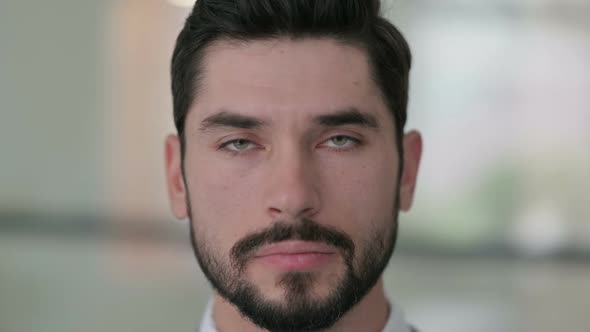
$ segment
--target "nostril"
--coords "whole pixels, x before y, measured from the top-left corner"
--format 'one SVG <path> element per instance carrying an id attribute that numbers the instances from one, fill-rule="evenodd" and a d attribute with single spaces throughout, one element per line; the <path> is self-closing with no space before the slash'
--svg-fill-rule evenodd
<path id="1" fill-rule="evenodd" d="M 278 218 L 282 213 L 282 211 L 280 209 L 272 207 L 271 206 L 268 210 L 270 217 L 274 219 L 274 218 Z"/>

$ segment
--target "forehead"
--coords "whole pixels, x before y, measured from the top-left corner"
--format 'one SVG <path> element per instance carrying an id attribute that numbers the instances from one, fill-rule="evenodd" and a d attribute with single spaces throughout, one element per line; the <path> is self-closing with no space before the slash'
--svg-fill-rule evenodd
<path id="1" fill-rule="evenodd" d="M 385 109 L 379 90 L 371 77 L 370 67 L 366 53 L 362 48 L 344 44 L 333 39 L 304 39 L 300 40 L 282 39 L 259 40 L 243 42 L 225 40 L 217 41 L 207 48 L 202 67 L 203 73 L 193 111 L 197 113 L 196 118 L 203 118 L 222 109 L 237 110 L 247 114 L 273 117 L 295 113 L 312 115 L 336 109 L 357 108 L 367 112 L 383 113 Z"/>

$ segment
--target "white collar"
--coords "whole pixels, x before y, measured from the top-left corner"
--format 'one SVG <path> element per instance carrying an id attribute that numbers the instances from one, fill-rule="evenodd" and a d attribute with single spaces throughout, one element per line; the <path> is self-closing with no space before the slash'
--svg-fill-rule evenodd
<path id="1" fill-rule="evenodd" d="M 411 330 L 405 319 L 403 311 L 400 307 L 395 305 L 394 303 L 390 301 L 391 304 L 390 309 L 390 314 L 387 322 L 382 332 L 410 332 Z M 213 300 L 210 300 L 206 308 L 200 328 L 198 332 L 218 332 L 215 325 L 213 318 Z"/>

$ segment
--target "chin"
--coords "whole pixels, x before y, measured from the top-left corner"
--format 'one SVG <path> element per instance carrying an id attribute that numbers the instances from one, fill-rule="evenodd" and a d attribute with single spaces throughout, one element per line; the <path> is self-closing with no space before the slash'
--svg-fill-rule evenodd
<path id="1" fill-rule="evenodd" d="M 269 300 L 276 302 L 282 302 L 296 294 L 301 298 L 306 298 L 313 301 L 321 300 L 329 296 L 332 292 L 336 291 L 337 287 L 342 281 L 345 271 L 345 265 L 335 266 L 331 264 L 331 268 L 327 268 L 305 271 L 282 271 L 274 269 L 269 269 L 264 266 L 251 266 L 247 279 L 249 284 L 255 286 L 259 293 Z"/>

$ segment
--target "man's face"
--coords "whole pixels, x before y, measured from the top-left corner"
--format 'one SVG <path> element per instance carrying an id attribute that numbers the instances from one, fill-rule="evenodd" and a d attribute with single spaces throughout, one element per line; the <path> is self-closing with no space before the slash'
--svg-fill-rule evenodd
<path id="1" fill-rule="evenodd" d="M 410 162 L 405 166 L 409 169 L 398 184 L 400 165 L 392 117 L 376 84 L 371 78 L 367 56 L 361 49 L 344 45 L 331 39 L 275 40 L 244 42 L 219 41 L 208 47 L 198 94 L 186 118 L 184 172 L 181 172 L 178 138 L 171 136 L 167 142 L 167 170 L 173 210 L 178 218 L 190 217 L 193 246 L 201 267 L 219 294 L 233 303 L 257 324 L 272 330 L 309 330 L 328 327 L 367 293 L 379 278 L 389 259 L 395 243 L 398 208 L 406 209 L 410 207 L 420 147 L 419 136 L 415 134 L 404 142 Z"/>

